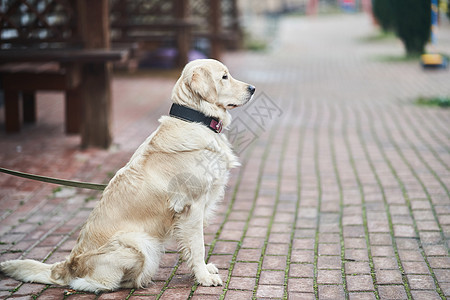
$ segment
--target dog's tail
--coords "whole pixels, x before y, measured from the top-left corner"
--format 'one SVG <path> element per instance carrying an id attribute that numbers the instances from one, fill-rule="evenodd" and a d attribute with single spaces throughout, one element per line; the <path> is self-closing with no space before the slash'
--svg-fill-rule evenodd
<path id="1" fill-rule="evenodd" d="M 0 263 L 0 270 L 5 274 L 17 280 L 25 282 L 29 282 L 47 284 L 67 285 L 70 281 L 68 271 L 65 267 L 64 269 L 65 262 L 60 262 L 53 264 L 46 264 L 33 260 L 27 259 L 25 260 L 11 260 Z"/>

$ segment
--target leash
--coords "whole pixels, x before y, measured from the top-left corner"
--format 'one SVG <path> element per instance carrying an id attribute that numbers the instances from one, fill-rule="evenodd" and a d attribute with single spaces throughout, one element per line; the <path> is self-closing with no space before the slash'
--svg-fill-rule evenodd
<path id="1" fill-rule="evenodd" d="M 11 175 L 28 179 L 49 183 L 79 188 L 95 190 L 100 190 L 100 191 L 105 189 L 107 185 L 105 184 L 99 184 L 83 182 L 66 180 L 43 176 L 26 173 L 7 169 L 0 167 L 0 172 Z"/>

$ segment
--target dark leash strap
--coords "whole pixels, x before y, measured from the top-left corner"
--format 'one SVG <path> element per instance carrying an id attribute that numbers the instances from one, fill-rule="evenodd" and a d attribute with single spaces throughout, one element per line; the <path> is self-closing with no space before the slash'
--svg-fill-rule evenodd
<path id="1" fill-rule="evenodd" d="M 79 188 L 95 190 L 100 190 L 100 191 L 105 189 L 107 185 L 105 184 L 99 184 L 83 182 L 66 180 L 43 176 L 26 173 L 7 169 L 3 168 L 0 168 L 0 172 L 11 175 L 28 179 L 49 183 Z"/>

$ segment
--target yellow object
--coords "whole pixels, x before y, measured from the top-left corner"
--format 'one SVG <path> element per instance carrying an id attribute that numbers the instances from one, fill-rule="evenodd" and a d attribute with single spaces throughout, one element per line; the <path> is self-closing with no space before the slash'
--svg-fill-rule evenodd
<path id="1" fill-rule="evenodd" d="M 442 65 L 444 62 L 443 56 L 439 54 L 425 54 L 421 55 L 421 60 L 423 65 Z"/>
<path id="2" fill-rule="evenodd" d="M 448 7 L 448 3 L 445 1 L 440 1 L 440 5 L 439 6 L 440 10 L 444 13 L 447 13 Z"/>

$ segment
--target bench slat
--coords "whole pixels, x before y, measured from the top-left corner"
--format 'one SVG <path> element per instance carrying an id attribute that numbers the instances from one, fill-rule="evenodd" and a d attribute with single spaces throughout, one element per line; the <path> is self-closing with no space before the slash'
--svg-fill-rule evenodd
<path id="1" fill-rule="evenodd" d="M 41 74 L 38 76 L 34 73 L 11 73 L 2 75 L 2 81 L 4 85 L 9 90 L 23 91 L 44 90 L 65 90 L 73 87 L 70 82 L 67 82 L 65 74 L 51 73 Z"/>
<path id="2" fill-rule="evenodd" d="M 23 49 L 15 49 L 13 50 L 4 50 L 0 51 L 0 63 L 23 62 L 49 62 L 49 61 L 65 63 L 73 62 L 82 63 L 104 63 L 110 61 L 123 61 L 127 59 L 129 51 L 120 49 L 61 49 L 55 50 L 51 49 L 45 50 Z"/>

